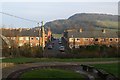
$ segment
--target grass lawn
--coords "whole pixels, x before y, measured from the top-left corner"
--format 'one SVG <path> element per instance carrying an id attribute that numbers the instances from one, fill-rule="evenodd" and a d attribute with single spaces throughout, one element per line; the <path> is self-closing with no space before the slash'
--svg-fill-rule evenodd
<path id="1" fill-rule="evenodd" d="M 62 37 L 62 34 L 51 34 L 55 37 L 58 38 Z"/>
<path id="2" fill-rule="evenodd" d="M 72 59 L 67 59 L 53 58 L 27 58 L 21 57 L 23 58 L 10 58 L 2 59 L 2 62 L 6 62 L 15 63 L 28 63 L 32 62 L 30 63 L 35 62 L 90 62 L 103 61 L 115 61 L 119 59 L 117 58 L 82 58 L 78 59 L 72 58 L 74 59 L 70 58 Z"/>
<path id="3" fill-rule="evenodd" d="M 72 71 L 57 69 L 39 69 L 37 70 L 32 70 L 24 73 L 19 77 L 22 78 L 74 78 L 74 80 L 75 80 L 75 78 L 80 80 L 84 80 L 84 76 L 78 73 Z"/>
<path id="4" fill-rule="evenodd" d="M 105 70 L 105 71 L 113 74 L 118 77 L 120 76 L 120 73 L 119 68 L 120 68 L 118 63 L 114 63 L 110 64 L 95 64 L 91 65 L 99 69 Z"/>

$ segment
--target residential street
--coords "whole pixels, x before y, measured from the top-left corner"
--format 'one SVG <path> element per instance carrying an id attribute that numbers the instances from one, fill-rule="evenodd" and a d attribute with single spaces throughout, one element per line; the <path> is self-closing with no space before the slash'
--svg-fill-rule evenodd
<path id="1" fill-rule="evenodd" d="M 62 46 L 62 44 L 59 44 L 59 40 L 57 39 L 53 41 L 48 45 L 52 44 L 50 45 L 53 45 L 53 48 L 52 49 L 48 49 L 48 46 L 46 46 L 46 47 L 43 54 L 44 57 L 57 57 L 58 54 L 63 53 L 65 52 L 60 52 L 59 49 L 60 46 Z"/>

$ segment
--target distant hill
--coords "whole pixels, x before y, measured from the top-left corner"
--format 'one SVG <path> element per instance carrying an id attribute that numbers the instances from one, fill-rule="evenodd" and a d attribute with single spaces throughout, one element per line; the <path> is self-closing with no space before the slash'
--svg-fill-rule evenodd
<path id="1" fill-rule="evenodd" d="M 62 33 L 65 29 L 70 28 L 80 28 L 80 27 L 84 29 L 97 29 L 95 28 L 100 29 L 100 28 L 113 29 L 117 29 L 118 27 L 118 22 L 117 24 L 118 18 L 118 16 L 116 15 L 100 14 L 92 14 L 83 13 L 79 14 L 76 14 L 72 16 L 71 16 L 67 19 L 56 20 L 49 22 L 48 22 L 44 25 L 51 28 L 53 33 Z"/>

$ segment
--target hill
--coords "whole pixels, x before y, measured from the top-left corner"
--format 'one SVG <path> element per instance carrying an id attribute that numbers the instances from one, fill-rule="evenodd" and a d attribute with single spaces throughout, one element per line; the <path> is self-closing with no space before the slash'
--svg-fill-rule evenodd
<path id="1" fill-rule="evenodd" d="M 118 22 L 118 16 L 116 15 L 100 14 L 94 14 L 90 13 L 92 14 L 88 13 L 90 14 L 86 13 L 77 13 L 79 14 L 75 14 L 71 16 L 67 19 L 56 20 L 49 22 L 46 23 L 45 26 L 50 27 L 52 29 L 53 33 L 62 33 L 65 29 L 70 28 L 80 28 L 80 27 L 87 30 L 88 29 L 99 29 L 103 28 L 110 29 L 116 29 L 117 31 L 118 25 L 117 20 Z"/>

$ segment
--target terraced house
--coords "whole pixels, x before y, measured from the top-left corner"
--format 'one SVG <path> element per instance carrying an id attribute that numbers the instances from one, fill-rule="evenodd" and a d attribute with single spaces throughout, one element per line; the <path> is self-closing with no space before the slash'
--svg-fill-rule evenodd
<path id="1" fill-rule="evenodd" d="M 16 30 L 15 31 L 14 29 L 10 31 L 9 29 L 9 35 L 2 34 L 7 38 L 5 39 L 8 39 L 11 45 L 12 46 L 16 46 L 14 47 L 20 46 L 24 46 L 26 44 L 32 47 L 35 46 L 42 46 L 43 45 L 43 41 L 42 36 L 40 29 L 35 29 L 25 30 L 27 29 L 23 30 L 25 29 L 19 30 L 17 30 L 19 32 L 16 33 Z M 48 32 L 46 31 L 44 34 L 44 42 L 47 42 L 50 36 L 51 36 L 51 32 L 49 29 Z M 47 34 L 45 33 L 49 33 Z"/>
<path id="2" fill-rule="evenodd" d="M 104 30 L 106 29 L 100 30 L 90 30 L 76 29 L 72 29 L 70 30 L 65 30 L 64 33 L 64 38 L 70 48 L 74 48 L 72 47 L 79 48 L 81 46 L 95 45 L 99 45 L 114 46 L 118 46 L 118 42 L 119 40 L 118 36 L 118 32 L 110 30 Z"/>

